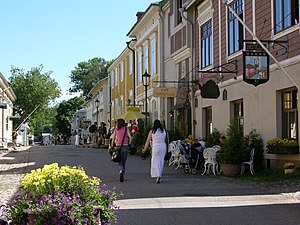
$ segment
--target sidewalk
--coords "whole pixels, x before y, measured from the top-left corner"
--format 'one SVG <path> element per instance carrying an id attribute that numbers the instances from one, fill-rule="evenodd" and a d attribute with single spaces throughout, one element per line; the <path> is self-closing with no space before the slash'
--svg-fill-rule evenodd
<path id="1" fill-rule="evenodd" d="M 31 146 L 20 146 L 15 150 L 12 148 L 8 149 L 8 151 L 0 153 L 0 205 L 6 204 L 10 199 L 18 190 L 21 178 L 24 176 L 26 167 L 29 165 L 29 150 Z"/>

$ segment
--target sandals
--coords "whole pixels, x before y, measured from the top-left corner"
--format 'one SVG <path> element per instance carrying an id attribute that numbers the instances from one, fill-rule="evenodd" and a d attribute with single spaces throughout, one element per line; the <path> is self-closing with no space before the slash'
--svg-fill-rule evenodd
<path id="1" fill-rule="evenodd" d="M 157 177 L 156 182 L 157 184 L 161 183 L 161 177 Z"/>

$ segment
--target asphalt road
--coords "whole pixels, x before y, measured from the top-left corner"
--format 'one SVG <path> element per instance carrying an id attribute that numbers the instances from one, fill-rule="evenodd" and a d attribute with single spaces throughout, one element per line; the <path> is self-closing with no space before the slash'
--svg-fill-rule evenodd
<path id="1" fill-rule="evenodd" d="M 271 192 L 261 189 L 251 182 L 238 181 L 235 179 L 219 176 L 207 175 L 202 176 L 198 173 L 194 175 L 190 174 L 185 174 L 182 169 L 176 170 L 172 167 L 165 165 L 164 173 L 161 184 L 156 184 L 154 179 L 150 179 L 150 160 L 143 160 L 141 157 L 129 155 L 128 158 L 124 183 L 119 183 L 117 165 L 110 161 L 109 155 L 106 149 L 84 148 L 76 148 L 73 146 L 63 146 L 35 146 L 30 149 L 29 154 L 29 161 L 31 166 L 27 167 L 27 171 L 41 167 L 45 164 L 56 162 L 60 165 L 81 165 L 89 175 L 100 177 L 105 184 L 111 188 L 115 187 L 117 192 L 121 192 L 124 194 L 117 203 L 121 207 L 118 216 L 118 224 L 123 225 L 144 225 L 148 224 L 155 225 L 203 224 L 218 225 L 222 224 L 227 225 L 244 224 L 270 224 L 275 225 L 279 224 L 300 225 L 300 200 L 292 197 L 292 194 L 284 194 Z"/>

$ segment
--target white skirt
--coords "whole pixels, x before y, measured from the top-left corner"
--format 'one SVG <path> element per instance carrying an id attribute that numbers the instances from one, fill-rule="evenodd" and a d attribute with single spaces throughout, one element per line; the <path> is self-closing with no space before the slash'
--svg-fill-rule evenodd
<path id="1" fill-rule="evenodd" d="M 78 146 L 79 145 L 79 141 L 80 139 L 78 134 L 76 135 L 75 136 L 75 145 Z"/>
<path id="2" fill-rule="evenodd" d="M 166 145 L 165 143 L 163 144 L 159 144 L 153 145 L 152 150 L 151 167 L 151 177 L 162 177 L 163 170 L 164 164 L 164 159 L 166 152 Z"/>

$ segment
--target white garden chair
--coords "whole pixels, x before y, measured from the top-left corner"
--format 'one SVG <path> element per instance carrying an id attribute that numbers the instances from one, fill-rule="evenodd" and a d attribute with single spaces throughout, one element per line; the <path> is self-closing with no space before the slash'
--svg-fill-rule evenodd
<path id="1" fill-rule="evenodd" d="M 205 160 L 204 166 L 204 170 L 202 174 L 200 175 L 203 175 L 210 172 L 211 169 L 213 173 L 215 176 L 218 169 L 218 164 L 216 159 L 217 153 L 217 149 L 212 147 L 213 148 L 208 148 L 204 149 L 203 154 L 203 156 Z"/>
<path id="2" fill-rule="evenodd" d="M 252 175 L 254 175 L 255 171 L 254 173 L 254 157 L 255 149 L 253 148 L 250 153 L 250 160 L 248 161 L 242 162 L 241 167 L 241 171 L 240 175 L 242 175 L 245 171 L 245 165 L 249 165 L 249 168 Z"/>

